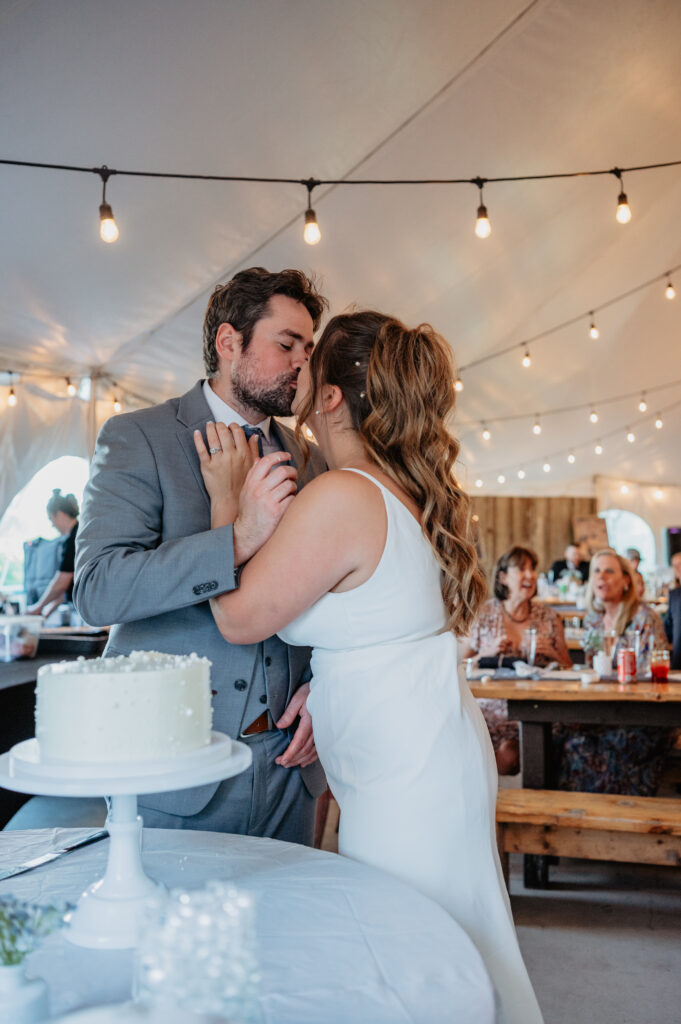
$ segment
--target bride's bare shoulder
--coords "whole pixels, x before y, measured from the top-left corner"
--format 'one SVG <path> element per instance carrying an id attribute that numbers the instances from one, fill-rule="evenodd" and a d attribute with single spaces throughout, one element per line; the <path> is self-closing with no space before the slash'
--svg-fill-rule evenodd
<path id="1" fill-rule="evenodd" d="M 293 504 L 304 505 L 308 508 L 322 504 L 344 509 L 356 511 L 356 502 L 361 501 L 363 507 L 374 504 L 379 507 L 384 503 L 378 487 L 359 473 L 342 470 L 329 470 L 316 477 L 303 488 Z"/>

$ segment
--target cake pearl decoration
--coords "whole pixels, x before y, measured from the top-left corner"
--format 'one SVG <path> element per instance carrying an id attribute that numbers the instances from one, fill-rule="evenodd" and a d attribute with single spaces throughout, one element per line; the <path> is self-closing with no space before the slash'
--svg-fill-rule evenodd
<path id="1" fill-rule="evenodd" d="M 47 763 L 113 763 L 164 760 L 192 753 L 210 744 L 212 720 L 210 679 L 211 662 L 193 652 L 190 656 L 150 651 L 135 651 L 128 655 L 58 663 L 41 667 L 38 674 L 36 713 L 36 735 L 39 739 L 40 758 Z"/>

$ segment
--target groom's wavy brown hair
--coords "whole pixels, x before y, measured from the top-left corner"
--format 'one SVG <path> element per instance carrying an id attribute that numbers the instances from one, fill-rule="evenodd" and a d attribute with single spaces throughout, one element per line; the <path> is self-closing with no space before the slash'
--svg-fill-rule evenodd
<path id="1" fill-rule="evenodd" d="M 303 425 L 314 409 L 315 395 L 324 383 L 339 386 L 350 411 L 353 427 L 358 431 L 370 459 L 415 501 L 421 513 L 421 526 L 442 569 L 441 587 L 450 629 L 460 636 L 469 633 L 487 590 L 473 541 L 469 495 L 458 485 L 453 471 L 461 447 L 448 430 L 445 422 L 455 406 L 453 353 L 446 341 L 427 323 L 411 329 L 395 319 L 372 310 L 335 316 L 328 322 L 310 358 L 310 393 L 298 412 L 297 436 L 303 450 L 310 453 L 303 434 Z"/>

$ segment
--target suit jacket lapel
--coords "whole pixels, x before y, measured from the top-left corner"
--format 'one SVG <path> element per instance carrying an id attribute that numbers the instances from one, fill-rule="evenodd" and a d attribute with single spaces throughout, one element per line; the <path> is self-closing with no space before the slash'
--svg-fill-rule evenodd
<path id="1" fill-rule="evenodd" d="M 302 455 L 291 430 L 284 427 L 285 426 L 273 418 L 270 420 L 270 430 L 273 434 L 281 449 L 291 454 L 291 465 L 300 471 L 302 464 Z"/>
<path id="2" fill-rule="evenodd" d="M 211 418 L 211 412 L 203 394 L 203 381 L 201 380 L 188 392 L 179 399 L 177 417 L 178 422 L 177 433 L 178 440 L 184 451 L 197 483 L 210 510 L 210 500 L 204 484 L 200 469 L 200 465 L 193 438 L 193 431 L 198 428 L 203 432 L 207 421 Z"/>

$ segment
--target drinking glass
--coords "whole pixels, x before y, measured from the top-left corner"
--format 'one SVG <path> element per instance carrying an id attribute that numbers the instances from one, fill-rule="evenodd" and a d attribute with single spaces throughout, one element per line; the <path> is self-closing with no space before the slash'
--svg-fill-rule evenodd
<path id="1" fill-rule="evenodd" d="M 524 630 L 521 652 L 524 660 L 528 665 L 533 667 L 535 663 L 537 640 L 537 628 L 531 627 Z"/>
<path id="2" fill-rule="evenodd" d="M 602 644 L 603 642 L 603 651 L 610 660 L 612 665 L 612 658 L 617 640 L 617 633 L 614 629 L 603 630 Z"/>
<path id="3" fill-rule="evenodd" d="M 655 682 L 666 682 L 669 674 L 670 660 L 669 650 L 663 649 L 655 649 L 651 652 L 650 663 L 651 679 Z"/>

